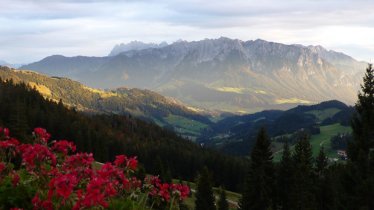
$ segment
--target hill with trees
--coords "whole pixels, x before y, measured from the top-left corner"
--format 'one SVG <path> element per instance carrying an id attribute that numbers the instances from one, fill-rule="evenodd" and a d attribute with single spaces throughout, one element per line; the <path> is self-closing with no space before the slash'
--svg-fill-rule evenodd
<path id="1" fill-rule="evenodd" d="M 18 83 L 22 82 L 27 84 L 39 91 L 45 97 L 51 99 L 57 102 L 61 100 L 66 106 L 73 107 L 79 111 L 125 115 L 131 114 L 131 115 L 141 119 L 155 122 L 159 125 L 176 131 L 190 138 L 196 138 L 201 129 L 211 124 L 206 112 L 192 107 L 187 107 L 180 102 L 174 99 L 166 97 L 149 90 L 132 89 L 123 87 L 112 90 L 104 90 L 94 89 L 83 85 L 70 79 L 58 77 L 50 77 L 34 72 L 17 70 L 6 67 L 0 67 L 0 77 L 4 80 L 12 79 L 14 83 Z"/>
<path id="2" fill-rule="evenodd" d="M 44 127 L 53 134 L 52 139 L 68 139 L 74 141 L 79 152 L 92 152 L 96 160 L 103 162 L 114 160 L 116 155 L 125 154 L 138 157 L 139 161 L 143 163 L 147 173 L 158 174 L 163 178 L 167 176 L 193 181 L 199 171 L 205 166 L 214 173 L 214 184 L 224 186 L 228 189 L 237 189 L 243 177 L 243 171 L 247 162 L 239 158 L 230 157 L 202 147 L 184 139 L 172 132 L 164 129 L 150 122 L 143 121 L 128 115 L 115 115 L 111 114 L 99 115 L 85 114 L 64 106 L 62 102 L 56 102 L 50 99 L 45 99 L 35 88 L 23 83 L 16 83 L 11 80 L 0 82 L 0 125 L 11 128 L 12 136 L 28 142 L 33 137 L 29 134 L 34 127 Z"/>

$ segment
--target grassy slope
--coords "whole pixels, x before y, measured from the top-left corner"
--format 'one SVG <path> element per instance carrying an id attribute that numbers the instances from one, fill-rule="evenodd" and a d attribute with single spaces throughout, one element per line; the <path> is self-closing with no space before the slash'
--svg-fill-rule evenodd
<path id="1" fill-rule="evenodd" d="M 234 204 L 232 203 L 238 203 L 241 196 L 239 193 L 231 192 L 233 191 L 227 191 L 226 189 L 226 196 L 229 203 L 230 210 L 231 209 L 237 209 L 237 206 Z M 192 190 L 192 196 L 186 199 L 184 202 L 188 207 L 189 209 L 193 210 L 195 207 L 195 196 L 196 184 L 192 182 L 188 182 L 188 183 Z M 218 202 L 219 196 L 219 188 L 214 187 L 213 190 L 214 194 L 216 198 L 216 202 Z M 176 183 L 178 183 L 178 181 L 176 180 L 172 180 Z"/>
<path id="2" fill-rule="evenodd" d="M 327 108 L 329 109 L 320 110 L 316 110 L 305 112 L 307 113 L 315 115 L 320 122 L 321 122 L 329 117 L 331 117 L 340 111 L 342 110 L 335 108 Z"/>
<path id="3" fill-rule="evenodd" d="M 178 132 L 179 133 L 184 134 L 190 136 L 196 136 L 200 135 L 202 129 L 206 128 L 207 126 L 206 124 L 190 119 L 184 117 L 171 114 L 169 114 L 164 120 L 171 124 L 175 126 Z"/>
<path id="4" fill-rule="evenodd" d="M 337 156 L 336 151 L 332 150 L 331 147 L 331 143 L 330 141 L 331 137 L 339 133 L 351 132 L 351 127 L 343 126 L 337 123 L 332 125 L 322 126 L 320 127 L 321 133 L 317 135 L 313 135 L 310 140 L 310 142 L 312 146 L 313 156 L 317 156 L 321 146 L 324 146 L 326 152 L 329 158 L 336 158 Z M 274 161 L 280 161 L 281 159 L 282 154 L 282 150 L 280 150 L 274 153 Z M 293 149 L 293 147 L 290 148 Z"/>

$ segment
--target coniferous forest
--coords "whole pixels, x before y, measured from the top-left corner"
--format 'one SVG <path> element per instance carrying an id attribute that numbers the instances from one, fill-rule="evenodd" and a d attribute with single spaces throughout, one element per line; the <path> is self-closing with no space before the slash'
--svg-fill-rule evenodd
<path id="1" fill-rule="evenodd" d="M 12 80 L 0 81 L 0 124 L 10 128 L 13 136 L 28 142 L 33 139 L 29 134 L 32 128 L 43 126 L 54 135 L 51 139 L 72 139 L 80 152 L 92 152 L 98 161 L 103 162 L 114 160 L 116 155 L 125 154 L 136 156 L 143 165 L 139 173 L 159 174 L 164 181 L 170 182 L 172 178 L 193 181 L 198 177 L 198 185 L 196 195 L 196 209 L 215 209 L 214 198 L 212 194 L 212 186 L 221 186 L 233 191 L 240 192 L 242 196 L 238 204 L 238 208 L 244 210 L 257 210 L 275 209 L 294 210 L 374 209 L 374 70 L 370 64 L 367 69 L 355 108 L 356 112 L 352 119 L 353 139 L 348 142 L 348 161 L 330 163 L 322 146 L 317 158 L 312 157 L 312 148 L 307 135 L 301 135 L 292 150 L 288 142 L 284 142 L 283 155 L 279 163 L 274 163 L 271 148 L 271 143 L 265 129 L 260 129 L 253 149 L 249 153 L 249 158 L 240 158 L 223 155 L 211 150 L 203 148 L 153 124 L 136 119 L 130 116 L 106 115 L 92 115 L 65 108 L 62 101 L 56 102 L 44 98 L 35 90 L 24 84 L 15 84 Z M 220 206 L 225 206 L 224 202 L 220 202 Z"/>

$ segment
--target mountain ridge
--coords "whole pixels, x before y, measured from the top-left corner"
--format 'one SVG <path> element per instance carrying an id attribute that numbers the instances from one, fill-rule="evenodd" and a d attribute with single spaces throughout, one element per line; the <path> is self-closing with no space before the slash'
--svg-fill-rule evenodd
<path id="1" fill-rule="evenodd" d="M 123 86 L 151 89 L 164 95 L 176 98 L 187 104 L 195 106 L 223 111 L 249 113 L 267 109 L 287 109 L 300 104 L 311 104 L 329 100 L 338 99 L 352 105 L 356 99 L 356 95 L 366 64 L 355 60 L 347 55 L 315 46 L 287 45 L 258 39 L 247 41 L 222 37 L 218 39 L 207 39 L 189 42 L 181 41 L 159 48 L 151 48 L 122 52 L 116 56 L 95 58 L 91 57 L 75 57 L 56 60 L 51 63 L 44 60 L 25 66 L 21 68 L 40 71 L 44 73 L 69 77 L 94 87 L 107 88 L 113 88 Z"/>

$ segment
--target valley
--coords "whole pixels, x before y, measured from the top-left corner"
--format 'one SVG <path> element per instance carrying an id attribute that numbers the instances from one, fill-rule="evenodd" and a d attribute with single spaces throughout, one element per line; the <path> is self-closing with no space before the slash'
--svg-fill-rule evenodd
<path id="1" fill-rule="evenodd" d="M 311 143 L 314 149 L 313 155 L 316 156 L 320 147 L 324 146 L 330 158 L 337 158 L 336 150 L 329 148 L 331 137 L 340 133 L 350 132 L 349 121 L 354 109 L 338 101 L 329 101 L 314 105 L 303 105 L 287 110 L 269 110 L 251 114 L 231 115 L 233 114 L 212 112 L 188 106 L 172 98 L 162 96 L 152 91 L 126 88 L 120 88 L 109 90 L 103 90 L 91 88 L 69 79 L 60 77 L 51 77 L 38 73 L 26 70 L 18 70 L 2 67 L 0 71 L 0 77 L 4 80 L 12 80 L 17 83 L 24 82 L 39 92 L 46 98 L 57 102 L 61 101 L 67 106 L 83 112 L 94 114 L 107 114 L 130 115 L 156 124 L 169 130 L 174 131 L 185 138 L 198 144 L 233 155 L 245 156 L 249 154 L 254 142 L 259 128 L 265 127 L 272 139 L 273 151 L 275 155 L 274 160 L 279 161 L 282 154 L 282 143 L 276 140 L 282 137 L 294 135 L 301 131 L 305 131 L 311 138 Z"/>

